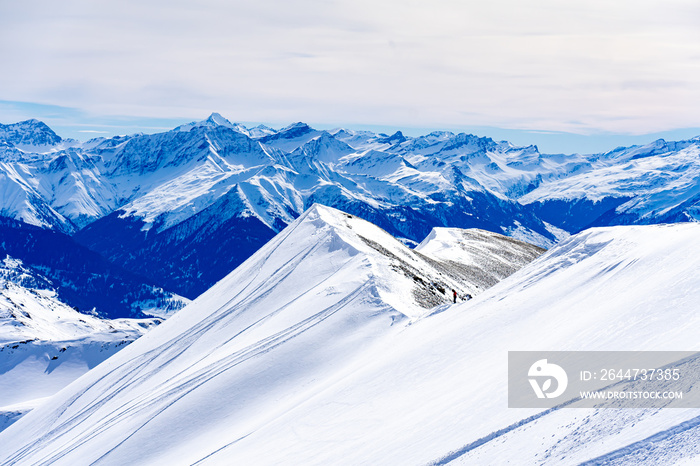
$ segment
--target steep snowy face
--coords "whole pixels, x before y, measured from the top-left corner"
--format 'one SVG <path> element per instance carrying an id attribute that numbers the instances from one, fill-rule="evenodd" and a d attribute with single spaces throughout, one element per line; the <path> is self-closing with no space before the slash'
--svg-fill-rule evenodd
<path id="1" fill-rule="evenodd" d="M 36 177 L 39 181 L 38 189 L 44 199 L 50 199 L 52 207 L 70 222 L 76 230 L 112 212 L 119 202 L 115 187 L 102 174 L 102 167 L 100 158 L 75 148 L 69 148 L 57 152 L 54 158 L 37 165 Z"/>
<path id="2" fill-rule="evenodd" d="M 0 163 L 0 216 L 17 219 L 28 224 L 48 229 L 55 229 L 62 232 L 71 233 L 75 230 L 74 224 L 57 211 L 46 201 L 41 192 L 41 187 L 38 183 L 35 175 L 36 171 L 23 164 Z"/>
<path id="3" fill-rule="evenodd" d="M 375 133 L 368 131 L 359 131 L 340 128 L 329 131 L 335 138 L 349 145 L 359 151 L 364 151 L 372 149 L 376 149 L 377 145 L 373 143 L 377 136 Z"/>
<path id="4" fill-rule="evenodd" d="M 269 157 L 259 144 L 238 131 L 223 125 L 197 126 L 188 131 L 173 131 L 151 135 L 143 135 L 135 137 L 116 147 L 107 162 L 108 176 L 113 177 L 131 175 L 144 176 L 165 170 L 160 176 L 178 173 L 177 169 L 210 160 L 223 164 L 222 168 L 231 165 L 239 165 L 250 166 L 264 162 L 269 162 Z M 106 159 L 109 154 L 103 153 Z"/>
<path id="5" fill-rule="evenodd" d="M 0 124 L 0 139 L 15 146 L 22 148 L 40 148 L 49 146 L 53 146 L 62 142 L 62 139 L 55 133 L 44 123 L 35 119 L 32 119 L 13 124 Z"/>
<path id="6" fill-rule="evenodd" d="M 109 178 L 115 187 L 115 199 L 134 198 L 114 212 L 86 227 L 75 236 L 79 241 L 113 261 L 183 295 L 194 298 L 243 261 L 253 251 L 291 222 L 313 203 L 333 206 L 373 222 L 396 236 L 417 242 L 424 238 L 435 225 L 466 225 L 509 233 L 542 244 L 551 244 L 556 238 L 551 229 L 516 202 L 492 193 L 454 167 L 446 165 L 437 172 L 421 172 L 400 155 L 372 150 L 360 152 L 326 132 L 317 131 L 300 122 L 257 142 L 225 125 L 194 125 L 188 130 L 135 138 L 109 147 L 103 142 L 99 151 L 107 166 L 115 166 L 124 171 Z M 218 255 L 212 268 L 204 272 L 196 261 L 218 247 L 231 229 L 251 232 L 242 236 L 245 247 Z M 184 138 L 188 145 L 169 151 L 161 140 L 179 141 Z M 127 159 L 136 163 L 132 170 L 125 168 Z M 192 228 L 202 228 L 199 236 Z"/>
<path id="7" fill-rule="evenodd" d="M 326 132 L 322 132 L 320 136 L 315 137 L 290 153 L 288 158 L 293 161 L 298 159 L 309 158 L 314 160 L 318 160 L 332 166 L 339 162 L 342 157 L 357 152 L 352 147 L 342 142 Z"/>
<path id="8" fill-rule="evenodd" d="M 277 130 L 271 128 L 264 125 L 259 125 L 249 129 L 247 129 L 248 133 L 251 138 L 257 139 L 277 133 Z"/>
<path id="9" fill-rule="evenodd" d="M 333 182 L 335 189 L 346 189 L 350 194 L 341 196 L 336 206 L 347 210 L 347 198 L 384 211 L 410 205 L 420 212 L 413 218 L 387 211 L 385 223 L 393 223 L 391 232 L 418 242 L 434 225 L 482 228 L 503 233 L 548 247 L 560 238 L 554 229 L 542 223 L 539 217 L 558 228 L 575 232 L 586 226 L 625 223 L 648 223 L 691 220 L 697 217 L 697 139 L 678 142 L 658 141 L 643 147 L 619 148 L 605 154 L 581 155 L 542 155 L 536 146 L 516 147 L 509 143 L 463 133 L 437 132 L 411 139 L 398 132 L 391 136 L 351 130 L 319 131 L 299 122 L 277 131 L 261 126 L 254 132 L 215 113 L 205 120 L 183 125 L 170 132 L 89 141 L 67 149 L 65 140 L 37 136 L 51 130 L 36 120 L 3 126 L 5 138 L 0 137 L 0 155 L 5 162 L 26 165 L 12 170 L 30 172 L 24 183 L 35 191 L 25 202 L 31 206 L 20 210 L 12 199 L 0 199 L 5 214 L 72 232 L 66 221 L 80 228 L 146 195 L 168 198 L 165 205 L 195 214 L 213 203 L 241 177 L 224 186 L 211 180 L 210 173 L 250 173 L 255 167 L 279 165 L 303 173 L 311 164 L 325 164 L 317 169 L 324 173 L 313 190 L 308 186 L 277 186 L 260 196 L 275 198 L 268 215 L 286 224 L 291 220 L 286 213 L 290 207 L 295 218 L 314 201 L 333 200 L 324 192 L 333 176 L 352 179 L 351 183 Z M 38 154 L 17 149 L 11 141 L 21 140 L 52 143 L 51 151 Z M 403 224 L 416 222 L 419 217 L 428 217 L 433 224 L 409 231 Z M 26 211 L 45 211 L 47 206 L 64 216 L 64 221 Z M 208 186 L 207 192 L 176 180 L 180 175 Z M 150 207 L 136 216 L 153 218 L 159 214 Z M 470 206 L 471 192 L 482 198 Z M 172 202 L 172 197 L 183 199 L 176 206 Z M 499 203 L 507 205 L 498 215 Z M 75 167 L 66 160 L 81 162 Z M 261 220 L 270 226 L 276 222 Z"/>
<path id="10" fill-rule="evenodd" d="M 436 226 L 480 229 L 497 232 L 547 248 L 568 235 L 590 225 L 684 221 L 697 218 L 697 141 L 674 143 L 659 141 L 647 147 L 628 148 L 597 155 L 542 155 L 535 146 L 522 147 L 462 133 L 436 132 L 416 138 L 349 130 L 319 131 L 299 122 L 277 131 L 261 128 L 257 134 L 214 113 L 208 118 L 164 133 L 95 140 L 67 149 L 63 143 L 42 154 L 19 151 L 7 141 L 0 149 L 4 190 L 0 192 L 0 214 L 75 235 L 76 239 L 121 266 L 192 299 L 218 281 L 315 202 L 332 206 L 373 222 L 408 243 L 417 244 Z"/>
<path id="11" fill-rule="evenodd" d="M 537 246 L 484 230 L 473 229 L 436 228 L 414 250 L 428 257 L 451 264 L 465 271 L 464 281 L 475 284 L 479 292 L 489 288 L 528 264 L 546 251 Z"/>
<path id="12" fill-rule="evenodd" d="M 463 294 L 469 285 L 455 280 L 450 268 L 411 251 L 384 231 L 360 219 L 326 207 L 315 205 L 241 266 L 189 306 L 77 382 L 76 391 L 68 390 L 54 400 L 72 400 L 65 416 L 75 421 L 75 431 L 56 429 L 46 437 L 48 449 L 41 452 L 32 446 L 21 461 L 52 457 L 51 461 L 95 460 L 129 436 L 123 448 L 119 447 L 109 457 L 143 461 L 158 461 L 178 449 L 183 440 L 168 436 L 151 437 L 163 424 L 182 425 L 188 439 L 220 436 L 222 430 L 235 431 L 251 422 L 261 426 L 280 415 L 312 393 L 322 391 L 333 377 L 339 376 L 382 339 L 425 315 L 436 305 L 452 301 L 451 287 Z M 53 400 L 27 416 L 30 435 L 38 434 L 53 407 Z M 202 409 L 206 416 L 182 424 L 182 413 Z M 263 392 L 278 399 L 276 403 L 262 405 L 256 401 Z M 331 377 L 319 382 L 314 377 L 324 373 Z M 133 435 L 128 434 L 139 425 L 145 427 Z M 149 449 L 132 448 L 149 442 Z M 280 383 L 294 388 L 287 392 Z"/>
<path id="13" fill-rule="evenodd" d="M 110 149 L 111 155 L 103 152 L 102 156 L 111 161 L 106 162 L 109 172 L 108 178 L 122 202 L 118 205 L 126 214 L 145 219 L 145 223 L 151 223 L 162 214 L 174 216 L 166 222 L 170 226 L 195 214 L 212 204 L 242 178 L 250 177 L 261 168 L 275 163 L 275 158 L 265 151 L 259 143 L 225 124 L 193 126 L 189 131 L 176 131 L 154 135 L 140 136 L 129 140 L 123 144 Z"/>
<path id="14" fill-rule="evenodd" d="M 319 136 L 322 132 L 314 129 L 302 122 L 297 122 L 274 133 L 258 139 L 263 143 L 268 146 L 287 152 L 292 152 L 313 139 Z"/>
<path id="15" fill-rule="evenodd" d="M 656 433 L 692 430 L 697 411 L 673 410 L 635 413 L 631 423 L 626 411 L 557 410 L 550 413 L 507 408 L 507 351 L 519 350 L 698 350 L 700 289 L 697 285 L 700 225 L 613 227 L 592 230 L 572 237 L 473 300 L 430 315 L 423 314 L 402 269 L 413 260 L 379 230 L 329 209 L 315 207 L 194 303 L 0 434 L 0 442 L 13 447 L 0 453 L 0 461 L 10 464 L 41 462 L 64 464 L 98 461 L 220 464 L 227 461 L 262 464 L 441 463 L 459 459 L 468 464 L 494 464 L 506 457 L 515 462 L 579 462 L 630 446 Z M 688 442 L 688 455 L 699 454 Z"/>

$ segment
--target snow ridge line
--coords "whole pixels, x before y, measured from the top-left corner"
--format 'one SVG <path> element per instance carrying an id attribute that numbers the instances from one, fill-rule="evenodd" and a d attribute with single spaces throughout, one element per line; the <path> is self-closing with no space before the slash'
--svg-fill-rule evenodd
<path id="1" fill-rule="evenodd" d="M 461 448 L 451 452 L 439 459 L 427 464 L 426 466 L 436 466 L 448 464 L 466 453 L 508 433 L 560 409 L 583 400 L 579 396 L 546 410 L 526 418 L 489 434 L 468 444 Z M 634 443 L 582 464 L 591 465 L 608 464 L 607 455 L 614 455 L 610 459 L 620 458 L 634 451 L 631 447 L 636 445 L 651 444 L 656 440 L 663 440 L 675 434 L 695 427 L 700 426 L 700 415 L 665 431 L 660 432 L 638 442 Z M 700 359 L 700 353 L 698 353 L 660 367 L 662 368 L 671 368 Z M 630 385 L 631 381 L 618 381 L 600 389 L 601 391 L 613 387 Z M 595 462 L 598 458 L 601 462 Z"/>
<path id="2" fill-rule="evenodd" d="M 269 351 L 300 334 L 338 312 L 370 286 L 372 282 L 365 282 L 342 300 L 329 308 L 304 320 L 291 327 L 234 353 L 229 356 L 202 369 L 190 379 L 173 383 L 171 387 L 158 394 L 149 393 L 150 400 L 144 404 L 128 402 L 121 406 L 117 412 L 113 412 L 110 420 L 104 419 L 99 423 L 100 428 L 92 432 L 87 432 L 80 438 L 74 438 L 71 445 L 66 445 L 63 449 L 41 460 L 38 464 L 51 464 L 67 453 L 83 444 L 132 413 L 157 405 L 159 400 L 171 400 L 166 405 L 154 413 L 138 428 L 93 463 L 99 462 L 170 406 L 204 383 L 231 368 L 255 356 Z M 78 414 L 55 428 L 44 437 L 62 437 L 69 429 L 65 428 L 66 423 L 80 423 L 88 418 L 95 411 L 118 394 L 122 388 L 117 388 L 100 403 Z M 9 464 L 15 464 L 21 461 L 26 454 L 31 453 L 33 446 L 29 446 L 9 459 Z M 161 354 L 157 349 L 148 353 L 153 356 L 147 361 L 143 361 L 144 365 L 152 362 Z M 46 438 L 40 438 L 35 444 L 45 443 Z M 153 372 L 138 378 L 149 379 Z M 160 366 L 161 371 L 174 358 Z M 121 380 L 129 379 L 128 375 Z"/>
<path id="3" fill-rule="evenodd" d="M 222 315 L 231 312 L 230 307 L 238 296 L 234 296 L 231 300 L 207 318 L 197 324 L 192 328 L 193 332 L 185 338 L 179 335 L 165 343 L 139 357 L 138 366 L 150 365 L 160 356 L 165 348 L 172 346 L 173 341 L 179 343 L 173 346 L 178 346 L 183 349 L 176 353 L 168 360 L 158 365 L 147 375 L 139 376 L 127 368 L 123 368 L 119 386 L 113 386 L 111 392 L 101 402 L 88 406 L 86 410 L 71 417 L 23 450 L 18 451 L 10 464 L 14 464 L 37 445 L 41 445 L 49 438 L 62 436 L 62 432 L 82 423 L 90 417 L 91 413 L 110 401 L 120 392 L 122 388 L 132 382 L 136 383 L 149 378 L 163 370 L 192 344 L 210 329 L 217 324 Z M 300 262 L 319 245 L 315 245 L 300 253 L 272 273 L 271 278 L 281 273 L 283 276 L 276 283 L 288 276 L 294 268 L 294 265 Z M 99 379 L 66 402 L 62 407 L 62 413 L 69 409 L 73 402 L 99 384 L 106 376 Z M 254 298 L 245 300 L 237 304 L 238 310 L 234 313 L 239 314 L 259 300 L 262 296 Z M 258 269 L 248 282 L 244 289 L 248 288 L 259 274 L 261 269 Z M 268 282 L 256 285 L 255 290 L 259 290 L 267 285 L 274 289 Z M 281 243 L 278 243 L 262 262 L 279 248 Z M 297 225 L 284 235 L 285 238 L 296 229 Z M 271 290 L 264 290 L 261 294 L 266 295 Z M 253 291 L 247 295 L 254 295 Z M 288 270 L 283 270 L 291 265 Z"/>
<path id="4" fill-rule="evenodd" d="M 160 413 L 195 389 L 202 385 L 207 381 L 223 373 L 229 369 L 244 362 L 253 357 L 270 351 L 278 346 L 308 330 L 339 311 L 361 294 L 370 283 L 366 282 L 333 306 L 298 323 L 291 327 L 240 350 L 221 360 L 211 364 L 207 367 L 200 370 L 198 374 L 190 379 L 180 383 L 175 382 L 173 387 L 161 394 L 156 396 L 151 395 L 151 399 L 146 406 L 136 404 L 124 411 L 113 422 L 118 422 L 120 417 L 127 415 L 132 411 L 140 411 L 149 406 L 156 404 L 161 399 L 175 398 L 152 415 L 141 425 L 120 442 L 93 463 L 93 465 L 105 459 L 109 454 L 157 417 Z"/>
<path id="5" fill-rule="evenodd" d="M 426 466 L 440 466 L 448 464 L 472 450 L 477 448 L 510 432 L 545 416 L 560 409 L 581 400 L 577 397 L 556 406 L 521 420 L 515 423 L 493 432 L 470 443 L 457 450 L 450 452 L 446 455 L 432 462 L 426 464 Z"/>
<path id="6" fill-rule="evenodd" d="M 674 435 L 700 427 L 700 416 L 699 416 L 683 422 L 663 431 L 659 432 L 644 439 L 630 444 L 626 446 L 580 464 L 580 466 L 595 466 L 609 464 L 614 461 L 622 459 L 629 455 L 634 453 L 639 450 L 653 446 L 657 442 L 672 438 Z"/>

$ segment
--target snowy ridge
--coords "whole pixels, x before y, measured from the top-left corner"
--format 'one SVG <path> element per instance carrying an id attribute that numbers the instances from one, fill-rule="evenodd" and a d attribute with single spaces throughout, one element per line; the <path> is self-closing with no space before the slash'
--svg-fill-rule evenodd
<path id="1" fill-rule="evenodd" d="M 121 433 L 126 425 L 143 424 L 147 436 L 151 425 L 173 422 L 182 415 L 181 409 L 214 409 L 211 426 L 195 421 L 188 435 L 205 436 L 247 412 L 262 426 L 313 393 L 326 387 L 329 381 L 315 379 L 321 373 L 342 375 L 344 368 L 355 366 L 357 359 L 385 338 L 425 315 L 437 304 L 450 303 L 452 286 L 462 294 L 471 290 L 469 284 L 455 280 L 450 274 L 451 268 L 413 252 L 379 228 L 353 216 L 316 204 L 231 274 L 182 311 L 97 368 L 57 398 L 28 415 L 30 431 L 40 427 L 51 407 L 69 403 L 64 422 L 75 423 L 76 431 L 69 432 L 60 427 L 41 441 L 42 445 L 56 445 L 41 453 L 34 445 L 20 461 L 72 461 L 58 452 L 73 450 L 84 461 L 81 443 L 95 435 L 114 447 L 110 429 L 100 434 L 92 423 L 96 420 L 103 426 L 113 426 Z M 150 445 L 149 450 L 116 450 L 128 456 L 139 451 L 138 461 L 163 461 L 162 454 L 176 459 L 177 444 Z M 266 389 L 279 402 L 263 406 L 254 401 Z M 87 456 L 95 460 L 107 452 L 92 447 Z M 113 400 L 107 404 L 87 402 L 104 396 Z M 132 437 L 127 443 L 140 442 L 140 434 Z M 289 392 L 279 385 L 282 380 L 292 388 Z M 188 402 L 180 403 L 184 389 Z M 272 385 L 260 384 L 261 377 Z"/>
<path id="2" fill-rule="evenodd" d="M 67 233 L 75 230 L 72 223 L 47 203 L 30 181 L 33 175 L 28 167 L 21 165 L 12 165 L 0 162 L 0 193 L 3 202 L 0 211 L 0 216 L 15 218 L 29 224 L 49 229 L 56 229 Z"/>
<path id="3" fill-rule="evenodd" d="M 447 263 L 453 264 L 456 268 L 466 271 L 463 280 L 478 286 L 478 292 L 489 288 L 528 264 L 545 252 L 542 248 L 495 233 L 476 229 L 434 228 L 424 241 L 415 247 L 415 251 L 434 259 Z"/>
<path id="4" fill-rule="evenodd" d="M 700 207 L 700 139 L 675 142 L 657 141 L 647 146 L 619 148 L 604 154 L 541 154 L 536 146 L 517 147 L 510 143 L 463 133 L 435 132 L 418 137 L 347 130 L 319 131 L 300 121 L 278 131 L 259 127 L 256 133 L 215 113 L 208 118 L 163 133 L 98 139 L 79 144 L 61 142 L 45 153 L 22 152 L 10 142 L 0 140 L 0 175 L 6 187 L 0 191 L 0 214 L 73 235 L 78 242 L 106 257 L 109 261 L 192 300 L 236 267 L 315 202 L 330 206 L 368 220 L 409 244 L 417 244 L 435 227 L 473 228 L 490 231 L 548 248 L 569 235 L 591 226 L 697 221 Z"/>
<path id="5" fill-rule="evenodd" d="M 188 130 L 134 138 L 106 148 L 100 153 L 106 165 L 113 167 L 114 198 L 133 197 L 111 214 L 90 224 L 75 236 L 79 241 L 113 261 L 192 299 L 216 281 L 201 277 L 201 269 L 195 258 L 218 246 L 218 238 L 226 234 L 223 224 L 240 231 L 251 230 L 244 239 L 252 252 L 314 203 L 334 206 L 377 224 L 394 235 L 416 243 L 424 238 L 435 224 L 468 224 L 525 237 L 534 242 L 550 244 L 556 237 L 547 226 L 502 196 L 495 196 L 454 170 L 426 173 L 417 170 L 402 156 L 373 150 L 360 152 L 326 132 L 318 131 L 301 122 L 255 141 L 223 124 L 215 117 L 202 124 L 195 124 Z M 218 280 L 248 257 L 232 250 L 227 261 L 220 255 L 212 269 L 214 278 Z M 202 242 L 194 238 L 193 225 L 206 231 L 211 226 L 223 228 L 201 236 Z M 130 236 L 130 249 L 114 247 Z M 214 207 L 223 203 L 228 204 L 226 211 Z M 198 253 L 188 253 L 193 246 Z"/>
<path id="6" fill-rule="evenodd" d="M 32 119 L 17 123 L 5 125 L 0 123 L 0 140 L 26 152 L 41 152 L 59 145 L 63 140 L 44 123 L 35 119 Z"/>
<path id="7" fill-rule="evenodd" d="M 348 199 L 386 209 L 400 203 L 432 205 L 431 195 L 446 188 L 462 190 L 465 185 L 452 186 L 450 180 L 435 181 L 441 179 L 440 170 L 423 174 L 421 170 L 403 174 L 396 170 L 407 164 L 381 164 L 378 172 L 371 160 L 360 168 L 357 157 L 350 157 L 348 164 L 339 159 L 354 153 L 370 158 L 393 159 L 393 152 L 366 152 L 370 149 L 400 148 L 411 140 L 402 135 L 386 136 L 361 133 L 361 137 L 349 145 L 327 132 L 316 130 L 303 123 L 296 123 L 278 131 L 258 127 L 258 133 L 253 134 L 241 125 L 233 124 L 218 114 L 212 114 L 208 119 L 181 126 L 170 132 L 153 135 L 138 135 L 89 141 L 81 146 L 56 151 L 55 157 L 78 156 L 90 161 L 89 174 L 80 166 L 60 174 L 53 168 L 56 181 L 43 181 L 47 169 L 41 168 L 54 160 L 44 157 L 34 160 L 13 161 L 26 164 L 27 169 L 40 168 L 26 180 L 29 185 L 41 185 L 40 198 L 76 225 L 82 227 L 117 209 L 122 209 L 132 215 L 150 220 L 170 210 L 153 208 L 152 204 L 137 201 L 142 196 L 170 196 L 184 194 L 183 201 L 177 206 L 166 203 L 168 209 L 178 208 L 193 215 L 215 202 L 217 197 L 228 191 L 232 184 L 247 181 L 260 170 L 255 168 L 262 165 L 270 167 L 254 197 L 266 198 L 271 209 L 253 209 L 253 214 L 269 225 L 274 225 L 277 218 L 287 224 L 313 202 L 333 200 L 323 193 L 327 181 L 343 190 L 342 196 L 333 195 L 336 207 L 347 208 L 343 203 Z M 188 186 L 177 178 L 210 180 L 208 170 L 213 170 L 237 175 L 230 178 L 225 189 L 204 193 L 200 190 L 187 194 Z M 304 180 L 293 181 L 282 167 L 286 165 L 295 170 L 295 162 L 286 162 L 287 154 L 291 160 L 307 157 L 321 163 L 302 175 Z M 552 236 L 540 225 L 532 224 L 544 245 Z M 73 184 L 57 185 L 68 175 L 81 177 Z M 418 179 L 404 187 L 401 180 L 406 174 Z M 21 218 L 20 212 L 7 206 L 7 215 Z M 417 242 L 428 232 L 410 233 Z M 369 146 L 361 141 L 362 137 L 369 137 L 376 142 Z M 364 169 L 358 184 L 350 179 Z M 470 184 L 468 189 L 484 190 L 477 184 Z M 290 207 L 294 210 L 291 220 L 285 213 Z M 349 132 L 335 132 L 339 137 Z M 279 177 L 286 178 L 280 186 Z M 27 222 L 39 223 L 27 217 Z"/>
<path id="8" fill-rule="evenodd" d="M 207 119 L 199 122 L 194 122 L 176 127 L 173 131 L 190 131 L 194 128 L 207 127 L 214 127 L 221 126 L 230 128 L 247 136 L 251 136 L 251 133 L 241 124 L 231 122 L 218 113 L 212 113 Z M 265 129 L 259 128 L 263 131 Z"/>
<path id="9" fill-rule="evenodd" d="M 377 206 L 418 205 L 422 212 L 429 212 L 431 203 L 442 202 L 435 193 L 474 191 L 508 202 L 531 206 L 548 223 L 574 233 L 589 225 L 572 224 L 549 212 L 551 201 L 592 205 L 583 221 L 603 225 L 611 223 L 648 223 L 695 218 L 696 201 L 698 138 L 678 142 L 656 141 L 648 145 L 619 148 L 604 154 L 582 155 L 542 155 L 535 146 L 517 147 L 507 142 L 460 133 L 436 132 L 414 138 L 399 133 L 388 135 L 349 130 L 319 131 L 299 122 L 277 131 L 262 126 L 252 131 L 215 113 L 205 120 L 184 125 L 166 133 L 110 138 L 67 145 L 44 124 L 35 120 L 0 127 L 0 140 L 4 145 L 2 161 L 24 165 L 13 167 L 14 172 L 25 172 L 21 185 L 35 190 L 29 203 L 42 202 L 79 228 L 120 208 L 148 220 L 162 213 L 143 203 L 126 206 L 144 195 L 156 196 L 175 188 L 181 195 L 189 188 L 176 178 L 180 176 L 209 179 L 205 169 L 200 176 L 199 163 L 224 172 L 240 173 L 261 165 L 276 167 L 304 155 L 324 164 L 319 171 L 332 172 L 351 180 L 320 176 L 314 190 L 322 189 L 326 179 L 347 189 L 346 196 Z M 263 177 L 277 189 L 262 188 L 261 197 L 269 197 L 278 205 L 260 218 L 271 226 L 276 218 L 289 223 L 283 212 L 292 205 L 296 216 L 312 203 L 303 203 L 312 193 L 295 182 L 276 183 L 279 168 Z M 504 214 L 498 231 L 550 247 L 556 239 L 542 224 Z M 186 194 L 179 209 L 189 208 L 192 216 L 214 202 L 220 191 Z M 0 206 L 6 214 L 39 225 L 51 224 L 50 220 L 25 213 L 5 197 L 0 199 Z M 27 151 L 11 152 L 19 141 L 51 145 L 50 153 Z M 60 173 L 43 167 L 61 165 L 54 158 L 82 159 L 80 166 L 69 166 Z M 256 175 L 252 171 L 229 181 L 228 186 Z M 459 220 L 459 227 L 484 227 Z M 428 232 L 407 236 L 417 242 Z M 45 181 L 46 173 L 55 173 L 54 181 Z M 54 219 L 62 228 L 66 220 Z"/>
<path id="10" fill-rule="evenodd" d="M 473 300 L 427 317 L 409 320 L 407 316 L 422 307 L 395 283 L 403 273 L 384 265 L 359 236 L 374 241 L 399 259 L 400 246 L 384 240 L 384 233 L 329 209 L 314 208 L 197 301 L 4 431 L 0 441 L 13 449 L 0 453 L 0 461 L 9 464 L 43 462 L 68 465 L 75 461 L 217 463 L 231 460 L 269 464 L 442 463 L 447 460 L 466 464 L 504 462 L 578 463 L 600 457 L 630 457 L 653 448 L 650 438 L 683 439 L 685 459 L 700 453 L 689 443 L 697 424 L 697 410 L 559 410 L 537 414 L 537 410 L 507 410 L 505 376 L 508 350 L 564 349 L 601 350 L 700 350 L 697 337 L 700 328 L 697 239 L 699 224 L 597 228 L 572 237 Z M 389 278 L 387 285 L 367 279 L 372 275 Z"/>

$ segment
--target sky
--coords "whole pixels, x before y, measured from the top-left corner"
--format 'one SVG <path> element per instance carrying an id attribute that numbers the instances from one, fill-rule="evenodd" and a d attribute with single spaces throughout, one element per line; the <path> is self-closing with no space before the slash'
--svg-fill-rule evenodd
<path id="1" fill-rule="evenodd" d="M 679 139 L 700 135 L 700 3 L 695 0 L 615 0 L 496 0 L 486 1 L 458 0 L 299 0 L 291 1 L 155 0 L 27 0 L 20 2 L 0 2 L 0 124 L 38 117 L 63 136 L 85 140 L 93 136 L 160 131 L 219 112 L 232 121 L 281 127 L 300 120 L 319 128 L 346 127 L 416 135 L 438 129 L 469 132 L 523 144 L 535 143 L 548 152 L 584 152 L 660 138 Z"/>

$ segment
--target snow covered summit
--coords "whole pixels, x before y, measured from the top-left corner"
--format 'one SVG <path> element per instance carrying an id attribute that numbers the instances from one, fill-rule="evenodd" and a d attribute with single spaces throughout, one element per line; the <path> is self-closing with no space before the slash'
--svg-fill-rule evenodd
<path id="1" fill-rule="evenodd" d="M 232 438 L 246 435 L 250 425 L 262 426 L 282 416 L 314 393 L 321 393 L 337 377 L 344 377 L 350 368 L 361 369 L 361 357 L 384 346 L 388 337 L 428 314 L 434 306 L 451 302 L 453 287 L 461 294 L 472 291 L 471 284 L 459 281 L 456 266 L 428 258 L 409 249 L 381 229 L 361 219 L 321 205 L 314 205 L 246 262 L 187 307 L 94 370 L 3 433 L 0 442 L 28 442 L 28 448 L 8 453 L 0 461 L 92 462 L 101 458 L 119 462 L 193 462 L 202 457 L 202 451 L 214 451 Z M 61 406 L 69 406 L 59 417 L 73 427 L 66 429 L 50 429 Z M 166 426 L 178 425 L 178 435 L 161 435 Z M 186 442 L 195 442 L 203 448 L 192 449 Z M 33 442 L 41 436 L 44 448 Z"/>
<path id="2" fill-rule="evenodd" d="M 56 145 L 63 141 L 60 137 L 44 123 L 35 119 L 28 120 L 12 124 L 0 124 L 0 141 L 4 141 L 18 147 L 25 148 L 36 148 Z"/>
<path id="3" fill-rule="evenodd" d="M 246 128 L 242 125 L 237 123 L 233 123 L 218 113 L 214 112 L 205 120 L 197 122 L 193 122 L 176 127 L 173 131 L 189 131 L 195 128 L 208 127 L 216 127 L 221 126 L 229 128 L 246 135 L 250 137 L 250 134 Z"/>

